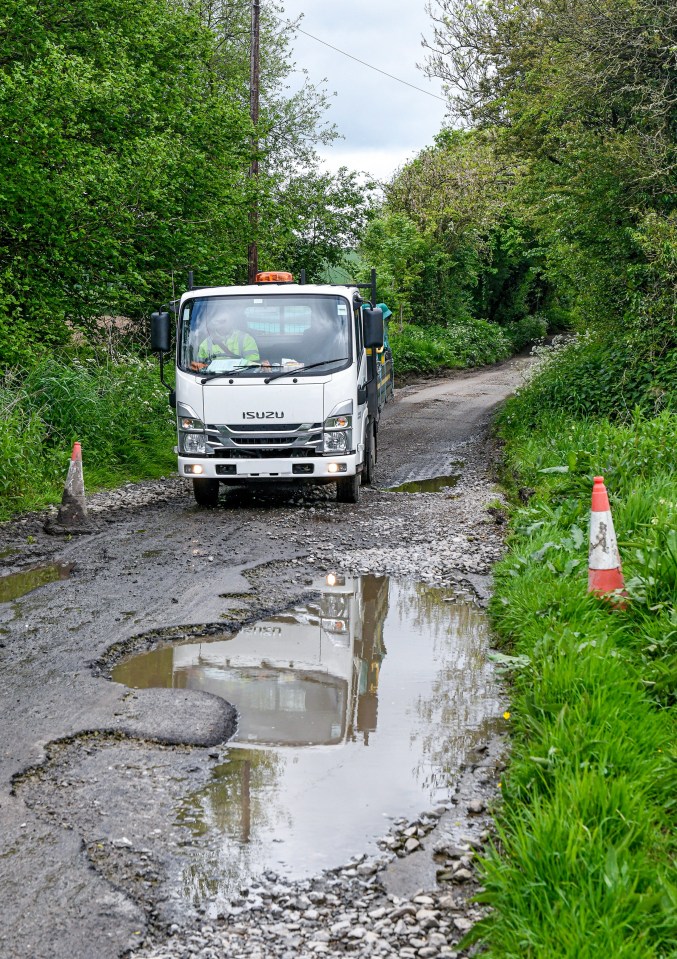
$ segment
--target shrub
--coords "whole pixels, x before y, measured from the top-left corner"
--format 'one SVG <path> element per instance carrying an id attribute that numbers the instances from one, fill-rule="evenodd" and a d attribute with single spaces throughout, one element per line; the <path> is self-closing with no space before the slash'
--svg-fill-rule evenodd
<path id="1" fill-rule="evenodd" d="M 626 418 L 636 407 L 651 415 L 663 409 L 677 410 L 677 350 L 672 349 L 659 356 L 641 349 L 632 341 L 618 336 L 615 340 L 584 335 L 553 354 L 534 375 L 527 386 L 522 389 L 518 401 L 509 403 L 506 415 L 519 417 L 525 424 L 537 424 L 542 416 L 563 409 L 578 417 L 603 416 L 613 419 Z"/>
<path id="2" fill-rule="evenodd" d="M 174 468 L 173 445 L 173 419 L 153 361 L 126 354 L 113 359 L 94 356 L 73 359 L 47 357 L 28 370 L 16 369 L 7 372 L 0 381 L 0 490 L 4 493 L 0 507 L 0 518 L 6 518 L 18 510 L 39 506 L 60 498 L 73 441 L 82 442 L 85 477 L 88 488 L 114 485 L 120 482 L 152 476 Z"/>
<path id="3" fill-rule="evenodd" d="M 541 313 L 526 316 L 519 320 L 502 327 L 510 342 L 512 351 L 516 353 L 528 346 L 542 341 L 548 331 L 548 321 Z"/>
<path id="4" fill-rule="evenodd" d="M 391 327 L 390 337 L 393 353 L 396 376 L 425 373 L 436 373 L 445 369 L 466 367 L 496 362 L 509 356 L 511 351 L 509 341 L 502 329 L 496 325 L 482 320 L 467 319 L 454 325 L 445 326 L 435 325 L 424 327 L 409 325 L 398 331 Z"/>

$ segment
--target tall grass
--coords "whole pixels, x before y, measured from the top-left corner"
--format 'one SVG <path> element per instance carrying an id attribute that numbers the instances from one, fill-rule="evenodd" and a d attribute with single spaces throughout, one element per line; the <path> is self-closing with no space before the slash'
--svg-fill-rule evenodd
<path id="1" fill-rule="evenodd" d="M 485 365 L 497 362 L 519 352 L 527 346 L 542 340 L 547 331 L 547 321 L 540 315 L 525 317 L 517 322 L 503 326 L 484 320 L 467 317 L 449 325 L 434 324 L 427 326 L 408 324 L 399 329 L 391 322 L 390 333 L 396 376 L 439 373 L 445 370 Z"/>
<path id="2" fill-rule="evenodd" d="M 467 319 L 457 325 L 448 326 L 434 325 L 422 327 L 407 324 L 401 331 L 391 324 L 390 335 L 396 376 L 437 373 L 443 370 L 489 364 L 508 357 L 512 353 L 510 340 L 499 326 L 482 320 Z"/>
<path id="3" fill-rule="evenodd" d="M 512 703 L 513 753 L 502 787 L 497 848 L 485 859 L 485 900 L 495 908 L 473 935 L 486 945 L 488 956 L 527 959 L 645 959 L 677 956 L 677 895 L 675 817 L 677 806 L 677 474 L 677 414 L 666 411 L 651 419 L 637 412 L 616 425 L 601 417 L 576 417 L 543 398 L 558 396 L 561 368 L 551 383 L 545 375 L 506 406 L 499 429 L 507 443 L 506 461 L 514 488 L 531 493 L 528 505 L 512 507 L 509 556 L 497 567 L 492 613 L 499 639 L 527 664 L 513 673 Z M 601 473 L 606 477 L 630 601 L 624 610 L 587 594 L 587 536 L 592 476 Z"/>
<path id="4" fill-rule="evenodd" d="M 13 369 L 4 374 L 0 383 L 0 520 L 20 511 L 41 506 L 60 499 L 73 441 L 82 442 L 85 482 L 88 489 L 112 486 L 121 482 L 154 476 L 174 468 L 173 443 L 174 425 L 165 390 L 160 386 L 155 362 L 130 354 L 115 359 L 90 357 L 69 359 L 45 358 L 29 370 Z"/>

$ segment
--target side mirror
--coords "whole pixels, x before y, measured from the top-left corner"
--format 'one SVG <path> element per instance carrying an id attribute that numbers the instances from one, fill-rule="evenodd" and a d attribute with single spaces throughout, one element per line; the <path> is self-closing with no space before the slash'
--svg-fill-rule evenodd
<path id="1" fill-rule="evenodd" d="M 383 312 L 379 307 L 374 309 L 363 309 L 364 336 L 365 348 L 379 348 L 383 347 L 384 341 L 384 325 Z"/>
<path id="2" fill-rule="evenodd" d="M 156 312 L 151 314 L 151 349 L 153 352 L 166 353 L 170 351 L 171 347 L 171 337 L 170 316 L 168 312 Z"/>

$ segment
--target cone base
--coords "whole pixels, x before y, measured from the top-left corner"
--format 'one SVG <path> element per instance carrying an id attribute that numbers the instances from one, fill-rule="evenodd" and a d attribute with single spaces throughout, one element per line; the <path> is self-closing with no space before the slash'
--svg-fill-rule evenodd
<path id="1" fill-rule="evenodd" d="M 619 568 L 602 570 L 594 569 L 589 569 L 589 574 L 588 591 L 598 593 L 610 593 L 619 590 L 623 590 L 625 585 L 622 573 Z"/>
<path id="2" fill-rule="evenodd" d="M 604 570 L 589 570 L 589 579 L 588 592 L 611 603 L 617 608 L 622 610 L 627 608 L 627 604 L 623 574 L 620 568 Z"/>
<path id="3" fill-rule="evenodd" d="M 43 526 L 43 531 L 51 535 L 69 535 L 90 534 L 94 532 L 93 528 L 81 526 L 63 526 L 55 521 L 47 520 Z"/>

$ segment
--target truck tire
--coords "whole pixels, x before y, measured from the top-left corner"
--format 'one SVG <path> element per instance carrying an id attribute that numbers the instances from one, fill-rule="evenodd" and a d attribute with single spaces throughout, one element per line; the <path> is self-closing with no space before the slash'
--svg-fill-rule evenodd
<path id="1" fill-rule="evenodd" d="M 219 480 L 213 479 L 203 479 L 193 478 L 193 487 L 194 497 L 198 506 L 208 508 L 213 508 L 217 506 L 219 501 L 219 489 L 220 485 Z"/>
<path id="2" fill-rule="evenodd" d="M 356 473 L 356 475 L 337 480 L 337 502 L 346 503 L 357 503 L 359 499 L 360 481 L 360 475 Z"/>
<path id="3" fill-rule="evenodd" d="M 363 470 L 361 474 L 361 485 L 371 485 L 374 479 L 376 456 L 376 439 L 374 433 L 373 425 L 370 420 L 367 426 L 365 441 L 365 454 L 363 466 Z"/>

